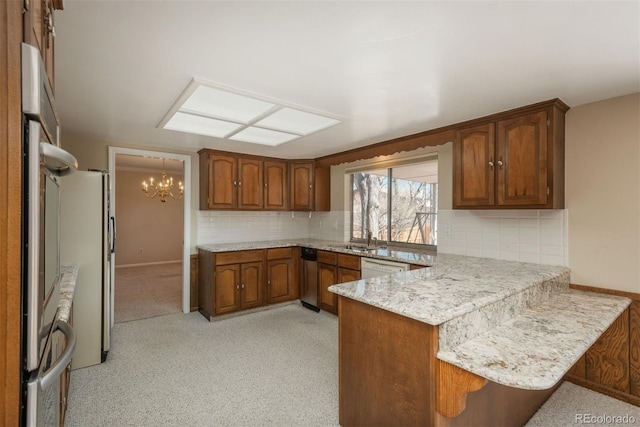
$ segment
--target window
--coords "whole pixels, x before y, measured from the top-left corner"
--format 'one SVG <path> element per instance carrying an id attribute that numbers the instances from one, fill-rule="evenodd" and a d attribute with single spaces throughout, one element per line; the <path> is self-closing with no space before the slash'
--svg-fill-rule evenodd
<path id="1" fill-rule="evenodd" d="M 352 198 L 351 217 L 351 240 L 366 240 L 368 231 L 379 241 L 389 243 L 437 246 L 437 233 L 438 167 L 437 158 L 430 157 L 410 164 L 403 164 L 385 168 L 373 168 L 356 172 L 351 174 L 351 194 Z"/>

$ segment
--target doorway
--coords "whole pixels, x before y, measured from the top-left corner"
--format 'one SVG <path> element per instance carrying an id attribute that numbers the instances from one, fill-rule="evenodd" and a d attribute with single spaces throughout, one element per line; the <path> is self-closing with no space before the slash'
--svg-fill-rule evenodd
<path id="1" fill-rule="evenodd" d="M 115 279 L 112 294 L 112 322 L 122 322 L 178 312 L 190 312 L 189 282 L 190 264 L 190 179 L 191 173 L 190 156 L 144 150 L 109 147 L 109 165 L 113 210 L 116 214 L 116 251 L 111 273 Z M 154 184 L 161 180 L 163 169 L 168 179 L 173 177 L 174 185 L 172 192 L 176 198 L 168 196 L 164 203 L 160 196 L 150 186 L 146 196 L 142 189 L 142 181 L 150 182 L 150 178 L 154 177 Z M 183 196 L 179 197 L 179 180 L 184 183 Z"/>

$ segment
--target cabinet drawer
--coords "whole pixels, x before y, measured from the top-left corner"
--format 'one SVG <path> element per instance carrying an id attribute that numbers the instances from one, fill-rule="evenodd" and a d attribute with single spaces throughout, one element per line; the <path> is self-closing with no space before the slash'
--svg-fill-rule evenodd
<path id="1" fill-rule="evenodd" d="M 241 263 L 259 261 L 263 261 L 263 250 L 250 250 L 246 251 L 221 252 L 216 254 L 216 265 L 221 265 Z"/>
<path id="2" fill-rule="evenodd" d="M 289 247 L 290 248 L 277 248 L 267 249 L 267 259 L 269 260 L 282 259 L 292 258 L 293 256 L 293 249 Z"/>
<path id="3" fill-rule="evenodd" d="M 333 252 L 319 251 L 317 253 L 318 262 L 332 265 L 336 265 L 337 263 L 337 254 Z"/>
<path id="4" fill-rule="evenodd" d="M 355 270 L 361 270 L 360 264 L 361 265 L 360 257 L 358 256 L 343 254 L 337 254 L 337 266 Z"/>

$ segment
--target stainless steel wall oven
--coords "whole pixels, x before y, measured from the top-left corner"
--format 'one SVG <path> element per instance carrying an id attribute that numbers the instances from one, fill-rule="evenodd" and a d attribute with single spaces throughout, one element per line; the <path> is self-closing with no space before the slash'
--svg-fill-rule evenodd
<path id="1" fill-rule="evenodd" d="M 23 122 L 23 186 L 24 190 L 22 231 L 23 251 L 22 296 L 23 305 L 21 350 L 23 355 L 22 392 L 22 424 L 28 426 L 50 425 L 57 426 L 59 422 L 59 376 L 71 360 L 75 342 L 75 336 L 71 327 L 56 317 L 60 298 L 60 203 L 59 176 L 73 172 L 78 166 L 74 157 L 59 147 L 59 128 L 53 101 L 53 96 L 39 52 L 36 48 L 23 43 L 22 48 L 22 100 Z M 63 342 L 67 345 L 62 352 Z"/>

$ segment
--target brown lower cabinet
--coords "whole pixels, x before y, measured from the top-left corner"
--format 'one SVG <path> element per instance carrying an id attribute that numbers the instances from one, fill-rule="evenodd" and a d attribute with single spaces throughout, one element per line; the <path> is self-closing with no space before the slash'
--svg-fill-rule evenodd
<path id="1" fill-rule="evenodd" d="M 207 318 L 271 304 L 293 300 L 299 297 L 297 276 L 299 248 L 276 248 L 226 252 L 212 252 L 200 249 L 198 255 L 198 299 L 199 311 Z"/>
<path id="2" fill-rule="evenodd" d="M 229 313 L 243 309 L 253 308 L 262 305 L 264 300 L 262 291 L 263 262 L 251 262 L 247 263 L 216 266 L 215 275 L 216 279 L 215 290 L 215 308 L 214 310 L 216 315 Z"/>
<path id="3" fill-rule="evenodd" d="M 361 278 L 360 265 L 360 257 L 351 255 L 334 253 L 325 251 L 318 251 L 318 302 L 320 310 L 321 309 L 338 315 L 338 296 L 327 289 L 335 284 L 358 280 Z"/>
<path id="4" fill-rule="evenodd" d="M 299 287 L 296 280 L 298 259 L 300 258 L 298 248 L 275 248 L 273 249 L 267 249 L 267 303 L 270 304 L 293 300 L 299 298 Z"/>

